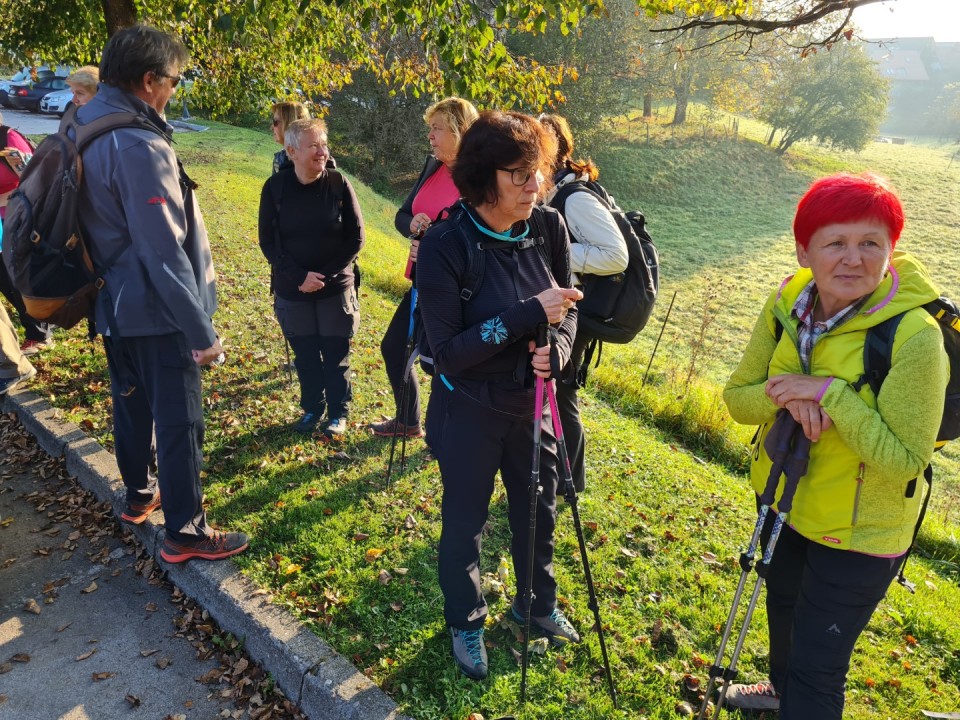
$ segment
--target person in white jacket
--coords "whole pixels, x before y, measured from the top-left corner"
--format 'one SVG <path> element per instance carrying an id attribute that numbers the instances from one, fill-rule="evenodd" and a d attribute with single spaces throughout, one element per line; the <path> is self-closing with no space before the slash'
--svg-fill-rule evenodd
<path id="1" fill-rule="evenodd" d="M 611 211 L 590 191 L 573 191 L 560 205 L 553 205 L 564 217 L 571 239 L 570 253 L 571 269 L 579 282 L 585 274 L 612 275 L 626 271 L 629 259 L 627 245 Z M 585 384 L 588 362 L 584 362 L 585 351 L 593 339 L 587 332 L 578 329 L 571 355 L 569 372 L 557 383 L 556 394 L 561 421 L 566 440 L 575 488 L 581 493 L 585 488 L 584 437 L 577 399 L 577 389 Z M 573 161 L 574 139 L 568 123 L 563 117 L 553 114 L 541 114 L 539 122 L 556 136 L 558 149 L 554 164 L 553 187 L 544 198 L 544 204 L 551 204 L 559 191 L 573 182 L 581 185 L 599 178 L 599 169 L 590 159 Z"/>

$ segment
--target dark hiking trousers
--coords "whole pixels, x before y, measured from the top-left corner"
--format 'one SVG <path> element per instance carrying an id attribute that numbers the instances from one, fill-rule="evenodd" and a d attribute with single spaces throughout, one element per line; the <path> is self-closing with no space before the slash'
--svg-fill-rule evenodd
<path id="1" fill-rule="evenodd" d="M 555 394 L 573 479 L 574 485 L 579 494 L 585 490 L 585 441 L 577 394 L 577 390 L 585 383 L 588 368 L 582 367 L 585 350 L 592 339 L 578 334 L 573 345 L 570 358 L 573 374 L 569 382 L 555 380 Z M 562 484 L 559 493 L 563 494 Z"/>
<path id="2" fill-rule="evenodd" d="M 388 326 L 381 342 L 380 348 L 389 382 L 394 396 L 397 420 L 408 426 L 418 424 L 420 420 L 420 399 L 417 374 L 412 367 L 406 375 L 404 371 L 410 326 L 410 312 L 411 294 L 409 289 L 404 295 Z M 408 383 L 405 407 L 400 408 L 403 389 L 404 376 Z"/>
<path id="3" fill-rule="evenodd" d="M 15 287 L 4 262 L 0 259 L 0 291 L 13 307 L 17 313 L 20 323 L 24 328 L 26 341 L 46 342 L 51 336 L 51 328 L 47 323 L 39 322 L 27 313 L 21 294 Z"/>
<path id="4" fill-rule="evenodd" d="M 291 301 L 276 296 L 274 304 L 278 321 L 295 354 L 294 365 L 297 371 L 301 392 L 300 405 L 303 410 L 321 415 L 327 409 L 329 419 L 347 418 L 352 396 L 349 361 L 352 338 L 359 324 L 359 311 L 355 291 L 351 286 L 340 295 L 323 298 L 313 302 Z"/>
<path id="5" fill-rule="evenodd" d="M 533 446 L 533 416 L 518 419 L 495 412 L 466 397 L 458 390 L 450 392 L 435 378 L 427 419 L 440 467 L 443 487 L 442 526 L 439 548 L 439 578 L 444 597 L 444 617 L 449 626 L 472 631 L 483 627 L 487 613 L 487 606 L 481 589 L 479 565 L 482 533 L 488 514 L 496 474 L 499 469 L 506 490 L 511 541 L 511 552 L 518 596 L 526 588 L 530 506 L 529 495 Z M 556 445 L 548 422 L 543 422 L 540 481 L 543 489 L 537 504 L 534 558 L 532 615 L 548 616 L 556 606 L 556 584 L 553 572 L 553 561 L 557 474 Z M 541 417 L 548 418 L 548 408 Z"/>
<path id="6" fill-rule="evenodd" d="M 156 458 L 167 537 L 178 541 L 206 534 L 207 526 L 202 504 L 201 470 L 204 429 L 201 394 L 200 369 L 194 362 L 183 333 L 161 336 L 125 337 L 118 343 L 108 336 L 104 338 L 110 376 L 114 418 L 114 438 L 116 459 L 126 490 L 128 502 L 144 503 L 154 496 L 152 435 L 156 434 Z"/>
<path id="7" fill-rule="evenodd" d="M 824 546 L 806 539 L 785 524 L 775 550 L 766 582 L 766 605 L 768 617 L 770 648 L 770 680 L 781 696 L 779 720 L 842 720 L 845 684 L 854 645 L 899 569 L 903 557 L 883 558 Z"/>

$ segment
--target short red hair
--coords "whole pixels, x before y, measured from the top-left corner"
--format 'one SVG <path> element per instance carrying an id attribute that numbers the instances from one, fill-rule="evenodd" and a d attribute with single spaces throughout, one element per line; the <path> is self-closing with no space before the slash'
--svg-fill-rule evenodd
<path id="1" fill-rule="evenodd" d="M 796 242 L 806 249 L 813 234 L 821 228 L 833 224 L 872 220 L 878 221 L 887 227 L 890 236 L 891 248 L 895 247 L 904 226 L 904 213 L 899 197 L 886 179 L 872 173 L 853 174 L 839 173 L 815 180 L 799 202 L 793 225 L 793 229 Z"/>

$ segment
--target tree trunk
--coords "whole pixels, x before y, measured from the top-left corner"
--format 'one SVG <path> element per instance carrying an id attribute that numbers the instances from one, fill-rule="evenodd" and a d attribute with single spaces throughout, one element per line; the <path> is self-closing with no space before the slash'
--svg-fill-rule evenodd
<path id="1" fill-rule="evenodd" d="M 766 143 L 768 147 L 772 145 L 777 128 L 775 127 L 773 128 L 772 128 L 769 136 Z"/>
<path id="2" fill-rule="evenodd" d="M 643 118 L 652 118 L 652 93 L 648 92 L 643 95 Z"/>
<path id="3" fill-rule="evenodd" d="M 133 25 L 137 23 L 137 15 L 134 0 L 101 0 L 108 36 L 112 36 L 119 30 Z"/>
<path id="4" fill-rule="evenodd" d="M 689 101 L 690 91 L 690 86 L 688 82 L 687 84 L 675 86 L 675 113 L 670 125 L 679 126 L 685 124 L 687 117 L 687 112 Z"/>

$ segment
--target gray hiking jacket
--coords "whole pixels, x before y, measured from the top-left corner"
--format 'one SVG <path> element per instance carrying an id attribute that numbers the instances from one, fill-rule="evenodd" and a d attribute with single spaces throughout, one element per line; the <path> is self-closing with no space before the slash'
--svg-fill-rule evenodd
<path id="1" fill-rule="evenodd" d="M 205 226 L 190 183 L 183 182 L 170 140 L 148 130 L 123 127 L 94 139 L 82 153 L 83 176 L 78 216 L 95 265 L 99 269 L 120 247 L 130 245 L 105 274 L 106 285 L 97 298 L 97 332 L 108 333 L 106 303 L 111 301 L 120 337 L 153 336 L 183 332 L 190 349 L 202 350 L 213 346 L 216 336 L 211 319 L 217 305 L 214 269 Z M 83 124 L 113 112 L 133 111 L 144 115 L 170 135 L 172 130 L 157 112 L 137 97 L 118 88 L 101 84 L 97 95 L 77 112 L 77 122 Z"/>

